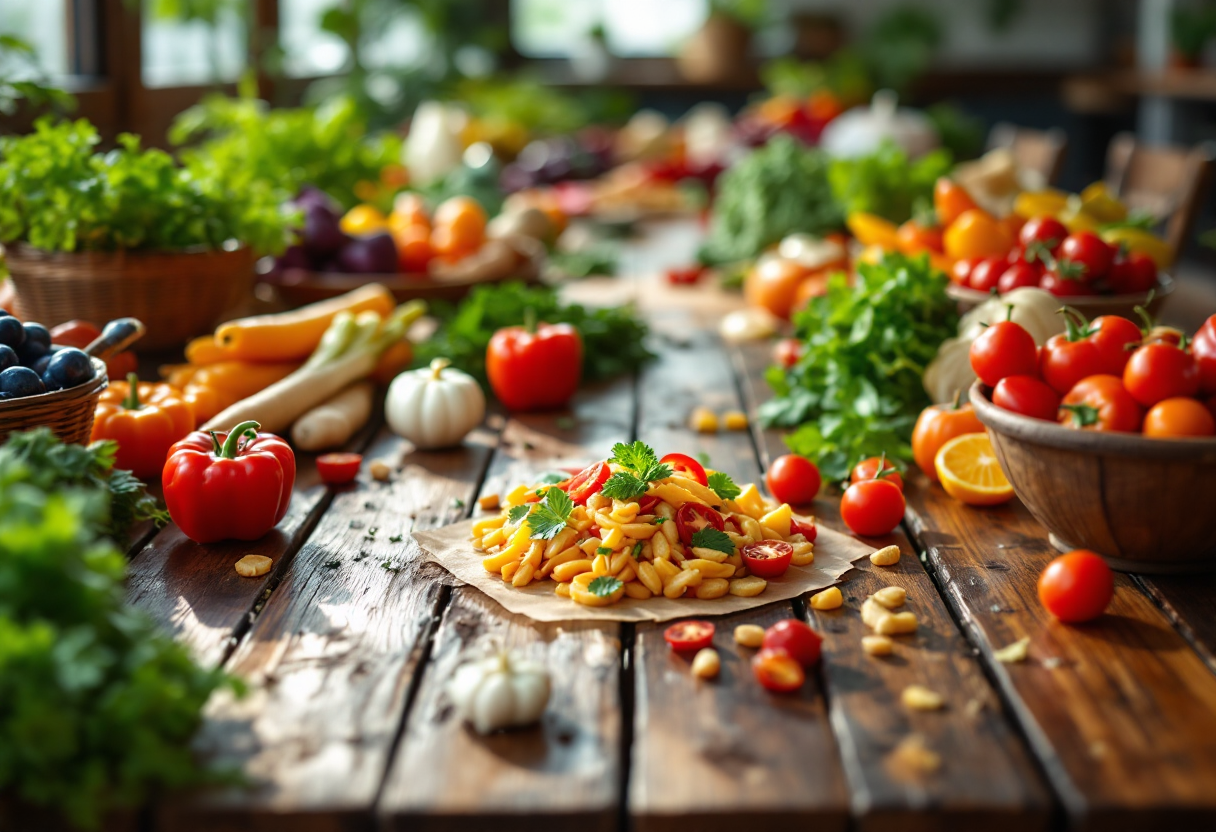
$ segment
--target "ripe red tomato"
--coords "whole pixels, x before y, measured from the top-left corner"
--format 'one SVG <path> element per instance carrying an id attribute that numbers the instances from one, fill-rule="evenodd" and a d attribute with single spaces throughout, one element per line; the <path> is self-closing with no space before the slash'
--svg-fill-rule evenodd
<path id="1" fill-rule="evenodd" d="M 346 484 L 354 480 L 360 469 L 363 457 L 359 454 L 353 453 L 330 453 L 319 456 L 316 461 L 317 471 L 324 483 L 332 485 Z"/>
<path id="2" fill-rule="evenodd" d="M 1113 574 L 1103 559 L 1094 552 L 1087 550 L 1074 550 L 1051 561 L 1040 577 L 1038 583 L 1038 593 L 1041 602 L 1048 611 L 1059 620 L 1066 623 L 1078 623 L 1092 620 L 1103 614 L 1113 595 Z"/>
<path id="3" fill-rule="evenodd" d="M 817 526 L 813 524 L 805 524 L 800 522 L 795 518 L 791 518 L 791 534 L 802 534 L 805 540 L 813 543 L 817 537 Z"/>
<path id="4" fill-rule="evenodd" d="M 542 324 L 531 330 L 524 327 L 510 327 L 498 330 L 491 339 L 487 348 L 486 369 L 490 384 L 496 396 L 508 409 L 512 411 L 550 409 L 564 406 L 573 395 L 579 383 L 583 356 L 583 344 L 579 331 L 569 324 Z"/>
<path id="5" fill-rule="evenodd" d="M 677 267 L 669 268 L 665 274 L 667 282 L 672 285 L 693 285 L 699 282 L 705 271 L 705 267 L 698 265 L 682 268 Z"/>
<path id="6" fill-rule="evenodd" d="M 1069 267 L 1068 261 L 1058 261 L 1055 265 L 1044 272 L 1040 280 L 1039 287 L 1058 297 L 1071 297 L 1092 295 L 1093 291 L 1086 282 L 1076 276 L 1077 272 Z"/>
<path id="7" fill-rule="evenodd" d="M 573 502 L 578 505 L 585 505 L 590 496 L 599 492 L 612 473 L 606 461 L 602 461 L 593 464 L 584 469 L 574 476 L 565 484 L 564 489 Z"/>
<path id="8" fill-rule="evenodd" d="M 1012 375 L 1035 375 L 1037 371 L 1037 350 L 1033 337 L 1020 325 L 1011 321 L 1004 321 L 989 326 L 973 341 L 969 352 L 972 369 L 984 384 L 994 387 L 1001 378 Z"/>
<path id="9" fill-rule="evenodd" d="M 1089 283 L 1104 277 L 1109 270 L 1113 259 L 1114 250 L 1108 245 L 1094 232 L 1082 230 L 1069 235 L 1061 242 L 1058 252 L 1059 258 L 1078 264 L 1083 267 L 1083 272 L 1080 276 L 1084 282 Z"/>
<path id="10" fill-rule="evenodd" d="M 777 341 L 774 347 L 774 361 L 779 365 L 787 369 L 792 368 L 803 355 L 803 344 L 798 338 L 784 338 Z"/>
<path id="11" fill-rule="evenodd" d="M 1081 381 L 1062 399 L 1059 422 L 1067 428 L 1101 431 L 1138 432 L 1144 415 L 1144 410 L 1125 388 L 1121 379 L 1113 375 L 1095 375 Z"/>
<path id="12" fill-rule="evenodd" d="M 1139 343 L 1143 335 L 1138 326 L 1128 319 L 1118 316 L 1106 315 L 1096 319 L 1089 324 L 1090 339 L 1095 343 L 1103 357 L 1103 373 L 1121 376 L 1131 355 L 1131 350 L 1127 346 Z"/>
<path id="13" fill-rule="evenodd" d="M 806 458 L 795 454 L 788 454 L 777 458 L 770 466 L 764 477 L 769 491 L 778 501 L 795 505 L 806 505 L 811 503 L 819 492 L 821 484 L 821 475 L 816 465 Z"/>
<path id="14" fill-rule="evenodd" d="M 1132 252 L 1125 258 L 1117 259 L 1111 266 L 1106 278 L 1110 290 L 1116 295 L 1127 294 L 1140 294 L 1148 292 L 1156 286 L 1158 277 L 1156 264 L 1150 256 L 1142 252 Z"/>
<path id="15" fill-rule="evenodd" d="M 1169 398 L 1195 396 L 1199 387 L 1199 368 L 1191 354 L 1172 344 L 1160 342 L 1141 346 L 1132 353 L 1123 373 L 1123 383 L 1130 394 L 1141 404 L 1148 407 Z"/>
<path id="16" fill-rule="evenodd" d="M 994 388 L 992 400 L 998 407 L 1033 418 L 1056 422 L 1061 397 L 1052 387 L 1036 378 L 1029 376 L 1008 376 L 1000 381 Z"/>
<path id="17" fill-rule="evenodd" d="M 76 319 L 57 325 L 50 330 L 52 344 L 74 347 L 81 349 L 85 348 L 102 334 L 96 325 L 86 321 Z"/>
<path id="18" fill-rule="evenodd" d="M 752 660 L 752 669 L 757 680 L 765 689 L 775 693 L 790 693 L 800 688 L 805 681 L 805 672 L 800 664 L 785 650 L 773 649 L 761 649 Z"/>
<path id="19" fill-rule="evenodd" d="M 893 483 L 886 480 L 866 480 L 849 485 L 843 494 L 840 506 L 842 519 L 854 533 L 867 537 L 878 537 L 888 534 L 897 527 L 903 518 L 906 505 L 902 491 Z"/>
<path id="20" fill-rule="evenodd" d="M 660 462 L 670 465 L 674 472 L 682 474 L 704 486 L 708 484 L 708 478 L 704 467 L 695 459 L 687 455 L 679 453 L 670 453 L 661 458 Z"/>
<path id="21" fill-rule="evenodd" d="M 1216 394 L 1216 315 L 1211 315 L 1196 333 L 1192 342 L 1192 353 L 1199 368 L 1201 392 L 1208 394 Z"/>
<path id="22" fill-rule="evenodd" d="M 1204 437 L 1216 434 L 1216 420 L 1206 406 L 1197 399 L 1179 397 L 1166 399 L 1153 406 L 1146 415 L 1143 426 L 1144 436 L 1161 437 Z"/>
<path id="23" fill-rule="evenodd" d="M 664 638 L 672 649 L 679 652 L 692 652 L 712 646 L 715 629 L 714 624 L 701 620 L 689 620 L 675 623 L 664 630 Z"/>
<path id="24" fill-rule="evenodd" d="M 1039 373 L 1044 381 L 1060 395 L 1067 393 L 1083 378 L 1102 373 L 1106 370 L 1108 363 L 1102 351 L 1095 342 L 1087 338 L 1070 321 L 1069 332 L 1052 336 L 1044 345 L 1039 356 Z"/>
<path id="25" fill-rule="evenodd" d="M 1038 265 L 1022 262 L 1008 266 L 998 279 L 997 286 L 998 292 L 1002 295 L 1021 287 L 1038 287 L 1042 276 L 1042 270 Z"/>
<path id="26" fill-rule="evenodd" d="M 719 531 L 724 531 L 724 520 L 721 514 L 704 504 L 692 502 L 686 502 L 676 512 L 675 519 L 677 530 L 683 544 L 687 547 L 692 545 L 692 540 L 694 533 L 709 526 Z"/>
<path id="27" fill-rule="evenodd" d="M 878 474 L 882 471 L 888 471 L 881 478 L 895 484 L 902 492 L 904 488 L 904 482 L 900 474 L 883 455 L 862 460 L 852 470 L 849 482 L 854 483 L 864 480 L 876 479 Z"/>
<path id="28" fill-rule="evenodd" d="M 1069 234 L 1067 227 L 1060 221 L 1052 217 L 1035 217 L 1028 220 L 1022 227 L 1019 233 L 1019 241 L 1023 247 L 1028 248 L 1037 243 L 1047 249 L 1050 253 L 1054 254 L 1062 242 Z"/>
<path id="29" fill-rule="evenodd" d="M 802 621 L 791 619 L 782 619 L 766 630 L 762 644 L 762 649 L 784 650 L 805 669 L 814 666 L 820 659 L 822 639 L 815 630 Z"/>
<path id="30" fill-rule="evenodd" d="M 965 287 L 969 286 L 969 281 L 970 275 L 974 267 L 981 260 L 972 258 L 962 258 L 955 261 L 950 270 L 949 278 L 954 284 Z"/>
<path id="31" fill-rule="evenodd" d="M 752 574 L 762 578 L 778 578 L 786 572 L 790 565 L 793 553 L 792 545 L 784 541 L 772 540 L 765 540 L 748 544 L 742 549 L 741 554 L 744 564 Z"/>
<path id="32" fill-rule="evenodd" d="M 971 270 L 968 280 L 969 287 L 978 291 L 989 292 L 997 288 L 999 279 L 1008 265 L 1003 257 L 987 257 L 978 261 Z"/>

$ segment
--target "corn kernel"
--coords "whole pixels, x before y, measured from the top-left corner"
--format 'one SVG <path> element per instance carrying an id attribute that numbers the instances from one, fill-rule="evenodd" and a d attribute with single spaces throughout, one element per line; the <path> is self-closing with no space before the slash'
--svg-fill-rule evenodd
<path id="1" fill-rule="evenodd" d="M 813 609 L 824 611 L 837 609 L 842 606 L 843 602 L 842 595 L 838 587 L 833 586 L 811 596 L 810 604 Z"/>
<path id="2" fill-rule="evenodd" d="M 875 629 L 880 635 L 887 635 L 906 634 L 915 632 L 918 627 L 918 621 L 914 613 L 908 612 L 888 613 L 880 619 Z"/>
<path id="3" fill-rule="evenodd" d="M 744 624 L 736 626 L 733 634 L 735 642 L 745 647 L 758 648 L 762 645 L 765 633 L 764 628 L 754 624 Z"/>
<path id="4" fill-rule="evenodd" d="M 910 685 L 901 692 L 901 702 L 907 709 L 924 711 L 939 710 L 945 706 L 945 700 L 941 695 L 921 685 Z"/>
<path id="5" fill-rule="evenodd" d="M 234 564 L 235 569 L 241 576 L 248 577 L 258 577 L 266 574 L 269 572 L 273 562 L 271 558 L 261 555 L 250 554 L 244 556 Z"/>
<path id="6" fill-rule="evenodd" d="M 891 639 L 884 635 L 869 635 L 862 638 L 862 645 L 863 651 L 869 655 L 876 656 L 881 656 L 890 655 L 893 651 L 894 643 Z"/>
<path id="7" fill-rule="evenodd" d="M 500 495 L 496 493 L 481 496 L 478 501 L 479 508 L 483 511 L 494 511 L 499 509 L 500 505 Z M 377 479 L 375 472 L 375 461 L 372 465 L 372 475 Z"/>
<path id="8" fill-rule="evenodd" d="M 903 606 L 906 600 L 906 589 L 896 586 L 888 586 L 876 592 L 872 596 L 877 603 L 890 610 L 893 610 Z"/>
<path id="9" fill-rule="evenodd" d="M 723 424 L 726 430 L 735 431 L 740 431 L 747 430 L 749 423 L 747 415 L 741 411 L 733 410 L 723 413 Z"/>
<path id="10" fill-rule="evenodd" d="M 369 465 L 369 473 L 373 479 L 381 482 L 388 481 L 391 476 L 391 469 L 389 465 L 382 460 L 374 460 Z M 497 496 L 496 494 L 494 505 L 487 508 L 483 506 L 486 510 L 496 509 L 498 506 Z"/>
<path id="11" fill-rule="evenodd" d="M 692 673 L 699 678 L 708 679 L 716 677 L 720 671 L 720 656 L 714 648 L 703 648 L 697 652 L 692 663 Z"/>
<path id="12" fill-rule="evenodd" d="M 694 409 L 690 417 L 690 429 L 696 432 L 703 433 L 716 433 L 718 430 L 718 418 L 713 412 L 704 406 L 701 406 Z"/>
<path id="13" fill-rule="evenodd" d="M 869 558 L 872 564 L 879 566 L 891 566 L 897 564 L 900 559 L 900 550 L 898 546 L 890 545 L 878 550 L 871 554 Z"/>

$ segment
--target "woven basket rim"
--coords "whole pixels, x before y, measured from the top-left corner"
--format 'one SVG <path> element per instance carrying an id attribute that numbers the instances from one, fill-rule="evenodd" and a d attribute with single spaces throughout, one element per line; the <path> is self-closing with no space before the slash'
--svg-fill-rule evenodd
<path id="1" fill-rule="evenodd" d="M 130 248 L 108 249 L 82 249 L 70 252 L 44 250 L 21 240 L 6 244 L 0 243 L 0 259 L 34 261 L 65 260 L 146 259 L 172 257 L 193 257 L 202 255 L 221 256 L 245 256 L 252 253 L 252 249 L 244 242 L 232 249 L 211 247 L 203 244 L 175 249 L 152 249 Z"/>
<path id="2" fill-rule="evenodd" d="M 78 385 L 74 387 L 21 398 L 0 400 L 0 413 L 8 415 L 25 407 L 61 401 L 65 403 L 99 394 L 107 388 L 109 380 L 106 370 L 106 363 L 91 355 L 96 374 L 92 382 Z"/>

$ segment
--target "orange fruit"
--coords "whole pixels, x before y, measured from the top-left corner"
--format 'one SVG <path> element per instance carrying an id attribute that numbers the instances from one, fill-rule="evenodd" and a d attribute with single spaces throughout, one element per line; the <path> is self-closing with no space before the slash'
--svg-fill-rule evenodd
<path id="1" fill-rule="evenodd" d="M 934 191 L 934 206 L 939 224 L 943 227 L 949 226 L 966 211 L 972 210 L 978 207 L 967 191 L 962 186 L 947 178 L 943 177 L 936 181 Z"/>
<path id="2" fill-rule="evenodd" d="M 982 506 L 1002 504 L 1012 499 L 1014 495 L 1013 488 L 1002 471 L 989 437 L 986 433 L 968 433 L 953 438 L 939 449 L 935 458 L 935 469 L 943 487 L 949 495 L 968 505 Z"/>
<path id="3" fill-rule="evenodd" d="M 1012 248 L 1014 237 L 1008 227 L 981 209 L 973 209 L 964 212 L 952 223 L 946 229 L 943 235 L 945 253 L 953 259 L 976 258 L 1005 255 Z"/>
<path id="4" fill-rule="evenodd" d="M 432 247 L 430 230 L 425 225 L 415 224 L 393 229 L 392 235 L 397 248 L 399 269 L 406 273 L 425 273 L 435 253 Z"/>

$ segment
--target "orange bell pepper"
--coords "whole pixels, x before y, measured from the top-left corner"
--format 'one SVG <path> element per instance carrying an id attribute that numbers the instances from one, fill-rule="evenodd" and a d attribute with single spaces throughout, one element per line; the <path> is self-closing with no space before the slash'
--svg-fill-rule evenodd
<path id="1" fill-rule="evenodd" d="M 130 373 L 126 382 L 115 381 L 103 392 L 97 406 L 90 441 L 115 440 L 118 445 L 116 468 L 129 470 L 145 481 L 159 481 L 169 448 L 192 431 L 196 422 L 193 409 L 176 388 L 166 384 L 139 383 L 136 374 Z"/>
<path id="2" fill-rule="evenodd" d="M 1014 238 L 1009 228 L 986 212 L 980 209 L 972 209 L 964 212 L 945 230 L 943 237 L 945 253 L 950 257 L 955 259 L 999 256 L 1007 254 L 1013 244 Z"/>
<path id="3" fill-rule="evenodd" d="M 898 230 L 895 224 L 878 215 L 862 212 L 855 212 L 848 215 L 846 219 L 846 224 L 853 236 L 864 246 L 879 246 L 886 251 L 896 251 L 899 247 Z"/>
<path id="4" fill-rule="evenodd" d="M 301 366 L 296 362 L 266 363 L 266 364 L 229 360 L 202 367 L 191 377 L 189 384 L 212 387 L 234 396 L 239 400 L 255 394 L 284 378 Z"/>
<path id="5" fill-rule="evenodd" d="M 935 184 L 934 193 L 934 206 L 939 224 L 943 227 L 949 226 L 965 212 L 978 208 L 978 206 L 964 187 L 945 177 L 940 177 Z"/>
<path id="6" fill-rule="evenodd" d="M 195 416 L 196 425 L 204 423 L 216 415 L 237 402 L 239 398 L 218 388 L 195 384 L 186 384 L 182 391 L 182 397 L 190 404 Z"/>

